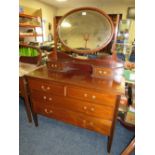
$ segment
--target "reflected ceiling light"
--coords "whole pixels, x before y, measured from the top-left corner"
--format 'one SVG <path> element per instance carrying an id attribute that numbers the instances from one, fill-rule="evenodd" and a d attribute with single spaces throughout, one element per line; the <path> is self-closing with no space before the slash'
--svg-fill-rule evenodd
<path id="1" fill-rule="evenodd" d="M 65 22 L 62 22 L 61 26 L 64 27 L 69 28 L 67 27 L 71 27 L 71 24 L 69 22 L 63 21 Z"/>
<path id="2" fill-rule="evenodd" d="M 85 14 L 86 16 L 86 12 L 82 12 L 83 17 Z"/>

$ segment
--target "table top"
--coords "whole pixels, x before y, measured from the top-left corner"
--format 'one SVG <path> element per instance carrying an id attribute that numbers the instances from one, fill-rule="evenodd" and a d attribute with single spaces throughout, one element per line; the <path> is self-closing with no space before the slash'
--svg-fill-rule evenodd
<path id="1" fill-rule="evenodd" d="M 125 85 L 123 78 L 121 83 L 115 83 L 113 80 L 109 79 L 103 79 L 93 78 L 91 75 L 81 71 L 77 70 L 71 70 L 64 72 L 60 72 L 48 71 L 47 67 L 44 66 L 26 75 L 26 77 L 37 78 L 50 81 L 60 82 L 66 84 L 72 84 L 76 86 L 80 86 L 84 88 L 91 89 L 98 91 L 98 90 L 103 91 L 110 92 L 108 93 L 124 94 L 125 90 L 124 91 Z"/>
<path id="2" fill-rule="evenodd" d="M 38 66 L 34 64 L 24 63 L 20 62 L 19 65 L 19 77 L 22 77 L 27 74 L 43 66 Z"/>

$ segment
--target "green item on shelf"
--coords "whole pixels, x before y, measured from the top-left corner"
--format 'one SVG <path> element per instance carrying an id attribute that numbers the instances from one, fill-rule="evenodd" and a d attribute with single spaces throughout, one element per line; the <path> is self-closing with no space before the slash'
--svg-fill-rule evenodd
<path id="1" fill-rule="evenodd" d="M 30 48 L 20 47 L 19 50 L 19 55 L 22 56 L 33 57 L 38 56 L 38 53 L 36 49 L 32 48 Z"/>
<path id="2" fill-rule="evenodd" d="M 130 81 L 135 81 L 135 77 L 134 79 L 135 72 L 130 70 L 126 70 L 125 68 L 124 73 L 125 74 L 123 74 L 125 78 L 125 80 Z"/>

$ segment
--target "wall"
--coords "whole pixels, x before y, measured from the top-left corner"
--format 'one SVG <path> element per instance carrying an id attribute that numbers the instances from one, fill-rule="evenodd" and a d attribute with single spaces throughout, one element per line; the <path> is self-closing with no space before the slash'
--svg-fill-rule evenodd
<path id="1" fill-rule="evenodd" d="M 48 25 L 49 21 L 52 25 L 52 27 L 51 31 L 53 35 L 53 18 L 56 14 L 56 8 L 46 4 L 40 2 L 35 0 L 20 0 L 19 3 L 21 6 L 24 6 L 29 8 L 36 9 L 36 10 L 41 8 L 42 12 L 42 17 L 45 22 L 45 36 L 44 41 L 48 40 L 48 33 L 49 35 Z"/>

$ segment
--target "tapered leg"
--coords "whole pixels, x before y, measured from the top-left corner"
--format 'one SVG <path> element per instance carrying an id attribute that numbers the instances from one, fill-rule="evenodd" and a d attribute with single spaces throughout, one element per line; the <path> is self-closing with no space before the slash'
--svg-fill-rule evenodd
<path id="1" fill-rule="evenodd" d="M 31 112 L 31 110 L 27 97 L 24 97 L 24 101 L 26 102 L 24 102 L 27 115 L 28 120 L 31 124 L 32 121 Z"/>
<path id="2" fill-rule="evenodd" d="M 108 136 L 107 151 L 109 153 L 110 153 L 112 144 L 113 138 L 113 136 Z"/>
<path id="3" fill-rule="evenodd" d="M 32 122 L 31 109 L 29 100 L 27 88 L 25 79 L 23 78 L 25 77 L 20 77 L 19 81 L 20 79 L 19 83 L 20 82 L 19 84 L 20 88 L 20 94 L 24 99 L 24 103 L 26 111 L 27 117 L 29 122 Z"/>
<path id="4" fill-rule="evenodd" d="M 38 118 L 37 114 L 36 114 L 32 112 L 34 122 L 36 127 L 38 126 Z"/>

